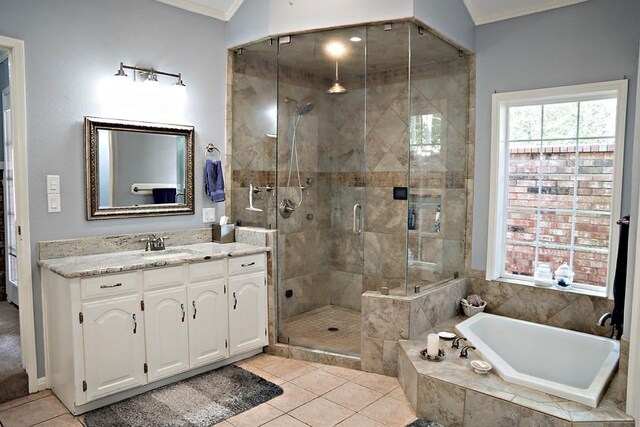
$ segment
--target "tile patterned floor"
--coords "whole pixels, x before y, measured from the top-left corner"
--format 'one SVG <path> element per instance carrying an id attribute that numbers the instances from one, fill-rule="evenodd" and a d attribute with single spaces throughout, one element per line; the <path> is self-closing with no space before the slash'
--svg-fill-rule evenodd
<path id="1" fill-rule="evenodd" d="M 289 339 L 289 344 L 355 355 L 360 356 L 361 332 L 360 328 L 361 318 L 361 312 L 333 305 L 328 305 L 287 319 L 282 321 L 281 328 L 281 336 Z M 338 331 L 328 331 L 330 327 L 338 328 Z"/>
<path id="2" fill-rule="evenodd" d="M 216 427 L 254 427 L 258 426 L 279 427 L 317 426 L 362 427 L 402 427 L 416 419 L 415 414 L 402 391 L 396 378 L 389 377 L 338 367 L 283 358 L 264 354 L 237 363 L 237 365 L 281 386 L 284 394 L 216 425 Z M 82 427 L 81 417 L 73 417 L 50 391 L 45 391 L 0 405 L 0 426 L 5 427 Z"/>

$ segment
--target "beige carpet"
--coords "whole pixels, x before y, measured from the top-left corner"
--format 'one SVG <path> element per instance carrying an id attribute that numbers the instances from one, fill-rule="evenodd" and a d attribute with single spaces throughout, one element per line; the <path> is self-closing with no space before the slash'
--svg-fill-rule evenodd
<path id="1" fill-rule="evenodd" d="M 24 396 L 28 395 L 28 378 L 21 364 L 20 340 L 19 331 L 19 316 L 17 307 L 4 301 L 0 301 L 0 403 Z"/>

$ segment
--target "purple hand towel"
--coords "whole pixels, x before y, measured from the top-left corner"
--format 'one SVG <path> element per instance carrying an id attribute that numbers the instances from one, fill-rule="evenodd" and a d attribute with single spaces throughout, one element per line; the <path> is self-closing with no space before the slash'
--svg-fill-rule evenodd
<path id="1" fill-rule="evenodd" d="M 221 161 L 217 160 L 212 161 L 207 159 L 205 164 L 204 177 L 205 192 L 208 198 L 213 202 L 221 202 L 225 201 L 224 181 Z"/>

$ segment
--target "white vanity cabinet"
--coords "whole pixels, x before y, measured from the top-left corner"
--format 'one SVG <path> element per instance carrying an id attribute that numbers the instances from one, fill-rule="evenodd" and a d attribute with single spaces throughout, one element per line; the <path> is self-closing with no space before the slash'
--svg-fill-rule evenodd
<path id="1" fill-rule="evenodd" d="M 153 381 L 180 373 L 189 369 L 189 353 L 186 279 L 187 265 L 171 267 L 143 271 L 144 305 L 145 331 L 148 374 L 149 381 Z"/>
<path id="2" fill-rule="evenodd" d="M 144 344 L 144 327 L 140 305 L 140 299 L 138 295 L 133 295 L 103 300 L 82 303 L 82 336 L 84 341 L 85 383 L 87 400 L 91 400 L 146 383 L 144 372 L 145 349 Z"/>
<path id="3" fill-rule="evenodd" d="M 41 269 L 45 306 L 45 337 L 47 384 L 74 414 L 79 414 L 142 392 L 233 362 L 260 352 L 267 343 L 266 254 L 250 255 L 122 273 L 67 279 L 47 269 Z"/>
<path id="4" fill-rule="evenodd" d="M 229 330 L 226 269 L 226 261 L 215 261 L 213 262 L 190 265 L 189 274 L 189 284 L 187 291 L 189 314 L 189 356 L 191 368 L 198 367 L 229 357 Z"/>
<path id="5" fill-rule="evenodd" d="M 229 260 L 229 319 L 230 341 L 230 354 L 235 355 L 254 348 L 268 345 L 267 326 L 267 302 L 266 289 L 265 260 L 263 255 L 254 255 Z"/>

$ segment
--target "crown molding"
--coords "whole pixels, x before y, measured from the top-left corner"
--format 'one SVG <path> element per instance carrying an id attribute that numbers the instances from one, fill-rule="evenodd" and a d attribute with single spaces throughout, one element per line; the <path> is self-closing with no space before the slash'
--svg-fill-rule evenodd
<path id="1" fill-rule="evenodd" d="M 243 3 L 244 0 L 235 0 L 226 12 L 226 17 L 225 21 L 229 21 L 237 11 Z"/>
<path id="2" fill-rule="evenodd" d="M 478 20 L 478 13 L 475 9 L 471 0 L 463 0 L 464 3 L 473 21 L 476 25 L 479 25 Z"/>
<path id="3" fill-rule="evenodd" d="M 191 0 L 156 0 L 156 1 L 199 14 L 207 16 L 224 21 L 228 21 L 243 3 L 243 0 L 235 0 L 228 10 L 223 10 L 205 5 Z"/>
<path id="4" fill-rule="evenodd" d="M 526 15 L 533 14 L 545 11 L 581 3 L 588 0 L 567 0 L 537 1 L 536 3 L 529 6 L 517 9 L 505 11 L 506 12 L 490 15 L 481 15 L 473 5 L 473 0 L 464 0 L 464 3 L 468 10 L 473 20 L 476 25 L 481 25 Z"/>

